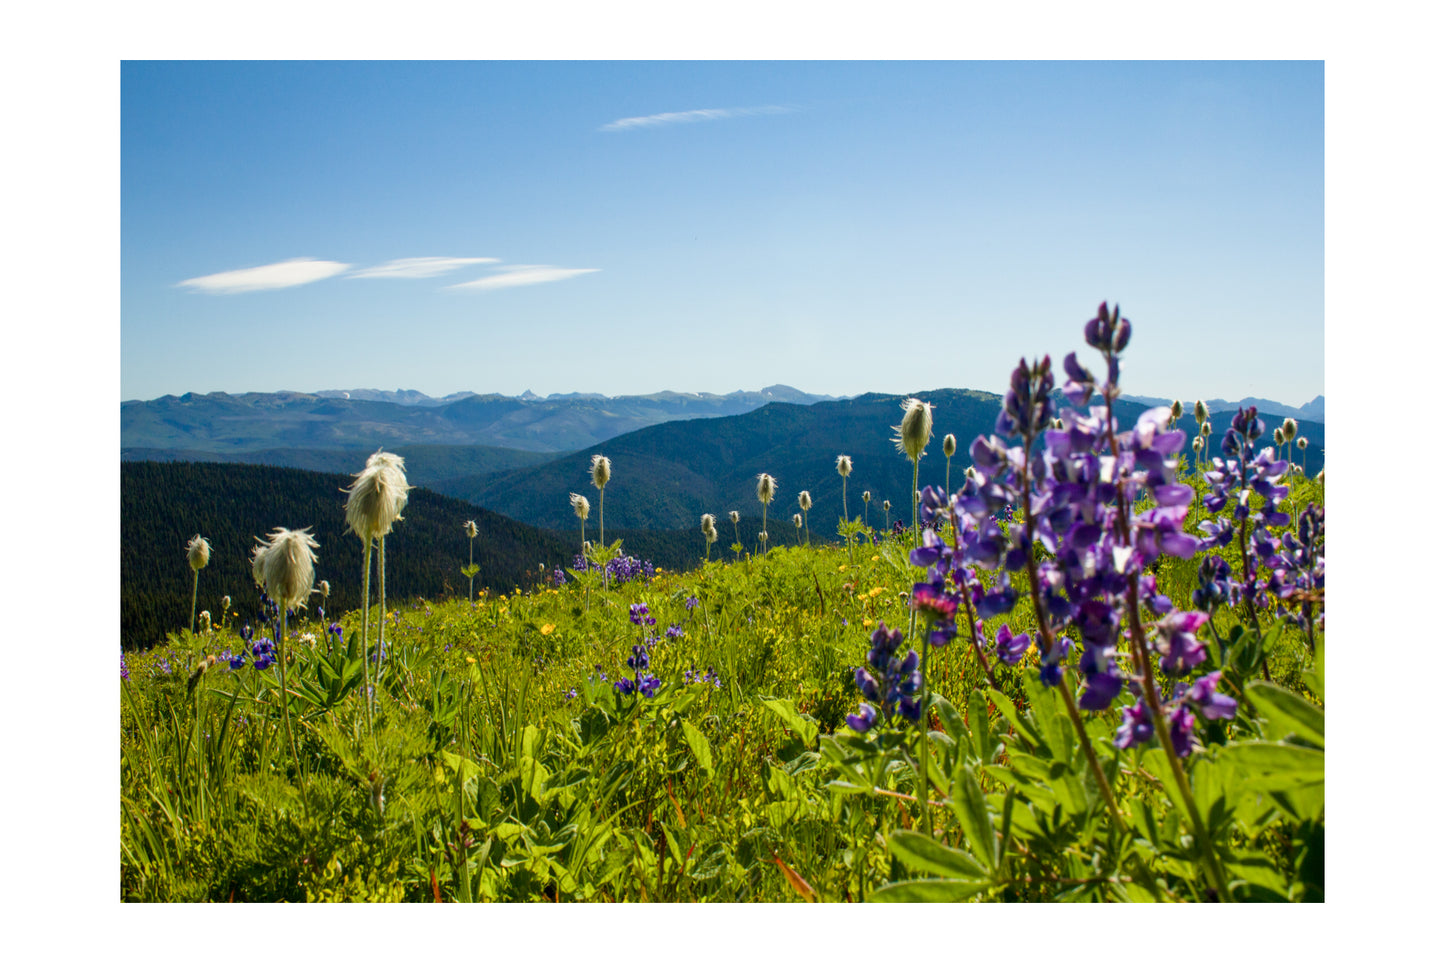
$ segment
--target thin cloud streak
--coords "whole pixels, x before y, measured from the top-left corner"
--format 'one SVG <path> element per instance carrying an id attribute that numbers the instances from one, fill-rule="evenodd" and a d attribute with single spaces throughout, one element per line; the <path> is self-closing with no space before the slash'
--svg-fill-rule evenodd
<path id="1" fill-rule="evenodd" d="M 798 108 L 776 105 L 767 105 L 756 107 L 709 109 L 662 113 L 651 115 L 618 119 L 600 127 L 598 131 L 613 132 L 683 123 L 720 120 L 751 116 L 784 114 L 795 112 Z"/>
<path id="2" fill-rule="evenodd" d="M 471 265 L 497 263 L 499 259 L 488 257 L 459 258 L 455 257 L 413 257 L 392 260 L 379 265 L 350 272 L 348 278 L 401 278 L 405 279 L 430 278 Z"/>
<path id="3" fill-rule="evenodd" d="M 346 263 L 302 257 L 255 267 L 217 273 L 181 281 L 176 285 L 211 294 L 235 294 L 287 288 L 315 282 L 341 274 L 351 267 Z"/>
<path id="4" fill-rule="evenodd" d="M 478 291 L 547 283 L 568 279 L 579 275 L 596 272 L 601 269 L 584 269 L 564 268 L 547 265 L 519 265 L 502 269 L 499 273 L 471 281 L 450 285 L 450 289 Z"/>

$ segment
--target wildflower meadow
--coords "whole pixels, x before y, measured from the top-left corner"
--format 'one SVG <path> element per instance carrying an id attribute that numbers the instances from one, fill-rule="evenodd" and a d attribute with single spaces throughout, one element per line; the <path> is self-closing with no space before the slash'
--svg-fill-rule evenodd
<path id="1" fill-rule="evenodd" d="M 604 538 L 604 489 L 629 471 L 622 459 L 580 459 L 572 489 L 554 495 L 572 510 L 575 559 L 516 592 L 473 591 L 475 522 L 456 518 L 455 565 L 467 598 L 400 600 L 386 595 L 387 535 L 405 526 L 408 485 L 403 459 L 378 451 L 336 497 L 335 510 L 363 545 L 361 610 L 331 613 L 313 567 L 327 549 L 303 529 L 278 528 L 254 545 L 252 584 L 207 585 L 205 532 L 175 553 L 192 571 L 192 617 L 160 645 L 121 657 L 121 898 L 128 901 L 1299 902 L 1324 900 L 1325 474 L 1305 475 L 1296 424 L 1271 425 L 1253 408 L 1237 410 L 1222 437 L 1210 437 L 1204 403 L 1162 405 L 1123 425 L 1113 415 L 1132 323 L 1102 304 L 1064 359 L 1021 360 L 1007 378 L 993 432 L 956 438 L 921 399 L 906 399 L 891 432 L 914 477 L 913 491 L 848 491 L 857 454 L 837 452 L 843 499 L 814 497 L 765 471 L 754 478 L 762 530 L 740 527 L 742 504 L 707 505 L 696 530 L 696 569 L 668 571 Z M 923 458 L 946 458 L 946 487 L 917 486 Z M 197 587 L 225 601 L 195 616 Z"/>

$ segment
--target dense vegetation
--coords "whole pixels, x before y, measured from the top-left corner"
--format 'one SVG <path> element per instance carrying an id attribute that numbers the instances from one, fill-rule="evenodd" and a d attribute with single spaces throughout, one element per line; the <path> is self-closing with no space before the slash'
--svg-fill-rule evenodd
<path id="1" fill-rule="evenodd" d="M 1324 899 L 1324 481 L 1292 471 L 1253 410 L 1235 412 L 1210 464 L 1190 458 L 1179 414 L 1158 408 L 1117 426 L 1109 412 L 1130 324 L 1102 306 L 1085 331 L 1108 371 L 1099 382 L 1071 353 L 1063 392 L 1083 408 L 1055 409 L 1050 360 L 1018 366 L 990 431 L 966 448 L 973 472 L 951 492 L 925 486 L 908 530 L 880 536 L 852 518 L 838 525 L 851 544 L 776 547 L 678 573 L 573 571 L 563 585 L 349 612 L 333 625 L 298 612 L 283 635 L 244 576 L 228 588 L 261 618 L 241 629 L 173 633 L 166 645 L 122 659 L 121 896 L 141 900 L 701 900 L 1292 901 Z M 932 439 L 929 406 L 910 398 L 895 436 L 913 466 Z M 409 549 L 388 535 L 387 566 Z M 295 587 L 272 568 L 267 588 Z"/>

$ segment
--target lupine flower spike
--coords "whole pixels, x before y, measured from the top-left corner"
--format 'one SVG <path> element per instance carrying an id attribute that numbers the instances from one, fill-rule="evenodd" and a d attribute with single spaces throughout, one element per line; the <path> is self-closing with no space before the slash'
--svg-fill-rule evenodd
<path id="1" fill-rule="evenodd" d="M 210 556 L 210 545 L 208 540 L 197 534 L 186 545 L 188 563 L 193 571 L 193 594 L 190 627 L 190 631 L 194 633 L 195 627 L 199 572 L 208 564 Z"/>

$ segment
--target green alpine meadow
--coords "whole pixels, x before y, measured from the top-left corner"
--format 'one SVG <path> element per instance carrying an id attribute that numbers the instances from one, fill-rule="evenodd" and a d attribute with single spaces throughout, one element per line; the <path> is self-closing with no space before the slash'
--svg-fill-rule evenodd
<path id="1" fill-rule="evenodd" d="M 1001 396 L 874 398 L 827 443 L 729 451 L 722 422 L 671 422 L 542 461 L 496 461 L 474 486 L 548 520 L 541 530 L 415 485 L 404 453 L 356 452 L 341 475 L 230 464 L 125 465 L 123 647 L 120 670 L 120 899 L 153 902 L 1312 902 L 1325 900 L 1325 479 L 1321 447 L 1292 419 L 1184 400 L 1152 406 L 1122 401 L 1123 361 L 1150 330 L 1103 303 L 1078 328 L 1075 349 L 990 374 Z M 644 468 L 638 438 L 669 438 L 669 462 L 708 480 Z M 799 419 L 782 405 L 736 415 L 737 419 Z M 672 522 L 689 511 L 689 528 L 644 532 L 646 520 Z M 666 509 L 647 510 L 649 486 L 667 495 Z"/>

